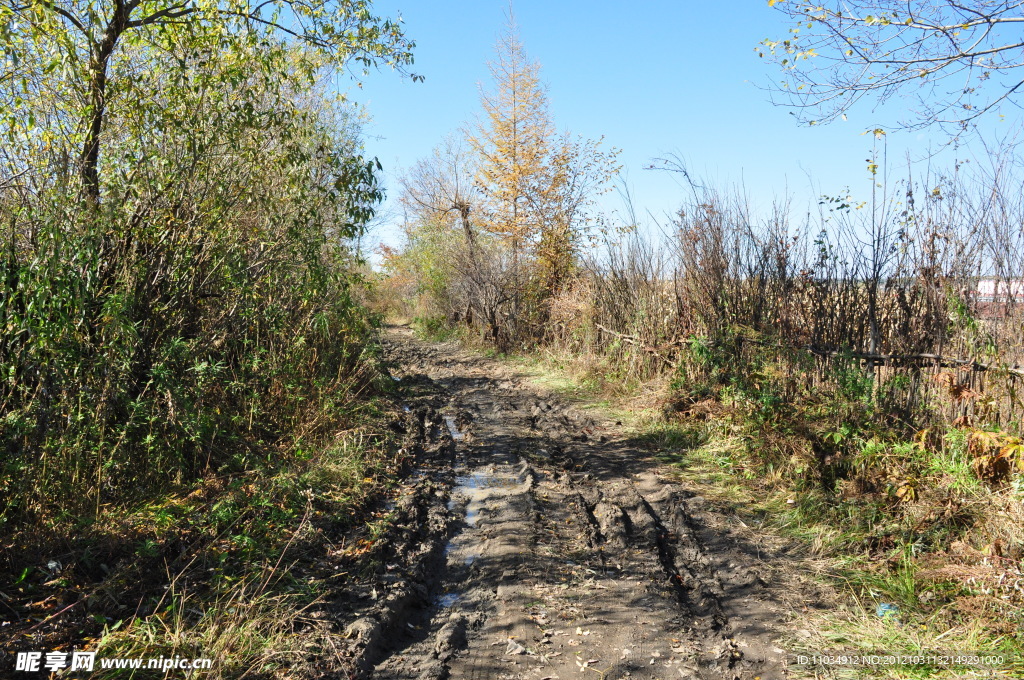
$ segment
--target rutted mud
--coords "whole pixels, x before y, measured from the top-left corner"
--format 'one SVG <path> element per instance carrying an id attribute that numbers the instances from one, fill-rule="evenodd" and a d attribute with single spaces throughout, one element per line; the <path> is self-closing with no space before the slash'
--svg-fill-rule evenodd
<path id="1" fill-rule="evenodd" d="M 386 350 L 410 396 L 403 421 L 395 426 L 405 433 L 418 462 L 406 492 L 395 501 L 380 567 L 338 602 L 334 614 L 345 621 L 350 677 L 422 680 L 450 678 L 490 679 L 625 678 L 776 679 L 786 677 L 785 652 L 779 645 L 788 615 L 773 580 L 774 566 L 784 558 L 729 531 L 729 519 L 712 511 L 700 496 L 672 481 L 646 454 L 620 439 L 613 424 L 599 422 L 529 387 L 496 362 L 416 341 L 407 329 L 390 329 Z"/>

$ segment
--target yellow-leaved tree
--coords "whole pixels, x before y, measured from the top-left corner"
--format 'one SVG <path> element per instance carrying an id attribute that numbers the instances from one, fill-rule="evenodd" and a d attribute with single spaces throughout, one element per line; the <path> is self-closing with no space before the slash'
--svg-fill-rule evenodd
<path id="1" fill-rule="evenodd" d="M 540 79 L 540 65 L 526 56 L 514 22 L 510 20 L 508 28 L 498 41 L 496 59 L 488 64 L 496 88 L 491 92 L 482 91 L 481 100 L 484 114 L 468 137 L 479 158 L 476 181 L 483 199 L 478 219 L 481 228 L 503 240 L 509 249 L 512 286 L 511 297 L 513 322 L 519 320 L 525 281 L 522 269 L 525 252 L 540 233 L 542 220 L 538 210 L 543 202 L 537 199 L 550 189 L 550 143 L 554 129 L 548 110 L 547 93 Z"/>
<path id="2" fill-rule="evenodd" d="M 547 89 L 540 77 L 540 65 L 527 56 L 512 18 L 498 41 L 496 59 L 488 64 L 495 89 L 481 92 L 483 114 L 466 136 L 476 156 L 475 182 L 479 193 L 475 225 L 504 244 L 508 260 L 508 308 L 503 320 L 501 344 L 513 345 L 537 339 L 544 319 L 544 301 L 558 290 L 571 275 L 582 236 L 594 217 L 588 213 L 595 195 L 603 192 L 618 169 L 615 161 L 618 150 L 602 150 L 600 141 L 586 140 L 556 131 L 549 112 Z"/>

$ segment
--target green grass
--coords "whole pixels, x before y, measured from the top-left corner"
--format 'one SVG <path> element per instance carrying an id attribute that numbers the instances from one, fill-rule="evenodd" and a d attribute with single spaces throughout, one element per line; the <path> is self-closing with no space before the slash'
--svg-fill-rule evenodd
<path id="1" fill-rule="evenodd" d="M 61 538 L 77 557 L 75 568 L 63 570 L 68 579 L 54 579 L 42 570 L 26 567 L 9 604 L 25 603 L 26 626 L 36 614 L 29 603 L 76 592 L 90 594 L 90 619 L 75 633 L 78 646 L 108 657 L 205 657 L 214 659 L 214 667 L 201 677 L 224 678 L 280 673 L 305 666 L 331 665 L 337 657 L 330 638 L 338 633 L 315 613 L 323 604 L 323 593 L 335 589 L 359 569 L 345 564 L 372 563 L 374 547 L 393 521 L 392 515 L 370 513 L 378 501 L 393 489 L 406 454 L 388 437 L 374 433 L 386 430 L 377 416 L 363 418 L 361 424 L 317 446 L 311 441 L 295 445 L 307 455 L 282 456 L 261 467 L 241 473 L 211 477 L 133 508 L 115 509 L 80 525 L 75 535 Z M 151 671 L 131 673 L 111 670 L 96 677 L 163 678 L 163 673 Z M 53 554 L 52 536 L 23 552 Z M 325 560 L 341 544 L 350 548 Z"/>
<path id="2" fill-rule="evenodd" d="M 442 316 L 413 317 L 411 325 L 420 337 L 431 341 L 444 342 L 451 340 L 461 339 L 465 338 L 465 327 L 451 324 Z"/>
<path id="3" fill-rule="evenodd" d="M 159 506 L 149 505 L 139 517 L 125 516 L 123 522 L 141 522 L 150 517 L 164 517 L 163 525 L 146 539 L 154 555 L 163 555 L 187 530 L 202 535 L 186 567 L 170 576 L 165 592 L 141 595 L 150 613 L 108 626 L 98 644 L 100 655 L 117 657 L 200 656 L 216 659 L 210 678 L 237 677 L 245 673 L 273 673 L 311 663 L 318 655 L 331 655 L 329 626 L 309 615 L 321 602 L 321 592 L 326 576 L 313 567 L 341 532 L 356 528 L 353 518 L 367 502 L 387 492 L 401 459 L 387 452 L 386 443 L 352 433 L 303 465 L 281 469 L 267 475 L 231 480 L 223 491 L 212 495 L 201 508 L 193 508 L 174 498 Z M 389 527 L 392 516 L 371 517 L 361 530 L 363 546 L 372 546 Z M 99 677 L 123 677 L 116 672 Z"/>

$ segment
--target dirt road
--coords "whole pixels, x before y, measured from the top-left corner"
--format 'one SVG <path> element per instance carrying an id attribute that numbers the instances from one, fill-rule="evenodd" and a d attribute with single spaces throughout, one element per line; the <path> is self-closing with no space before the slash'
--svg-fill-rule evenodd
<path id="1" fill-rule="evenodd" d="M 789 620 L 782 587 L 775 579 L 781 559 L 742 531 L 739 520 L 714 510 L 700 495 L 676 482 L 648 453 L 629 444 L 613 422 L 600 422 L 536 388 L 501 364 L 445 345 L 422 343 L 405 328 L 388 329 L 385 351 L 408 395 L 401 429 L 417 463 L 400 495 L 390 503 L 386 533 L 375 545 L 378 569 L 336 602 L 334 614 L 344 622 L 352 677 L 394 680 L 447 678 L 492 679 L 638 678 L 773 679 L 786 677 L 785 651 L 778 645 Z"/>

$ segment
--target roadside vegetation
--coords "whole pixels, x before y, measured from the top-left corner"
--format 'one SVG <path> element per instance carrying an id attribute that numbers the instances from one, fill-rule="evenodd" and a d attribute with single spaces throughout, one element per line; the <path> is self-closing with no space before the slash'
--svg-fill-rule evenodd
<path id="1" fill-rule="evenodd" d="M 362 156 L 359 108 L 332 92 L 332 78 L 380 64 L 407 69 L 412 45 L 391 21 L 371 15 L 368 2 L 327 3 L 126 3 L 0 4 L 0 240 L 0 529 L 0 604 L 5 668 L 19 651 L 99 650 L 104 656 L 211 658 L 214 678 L 273 673 L 336 656 L 317 617 L 318 585 L 340 576 L 318 562 L 393 476 L 403 457 L 378 425 L 390 380 L 379 368 L 372 331 L 377 320 L 359 303 L 364 272 L 350 245 L 363 231 L 382 197 L 376 161 Z"/>

